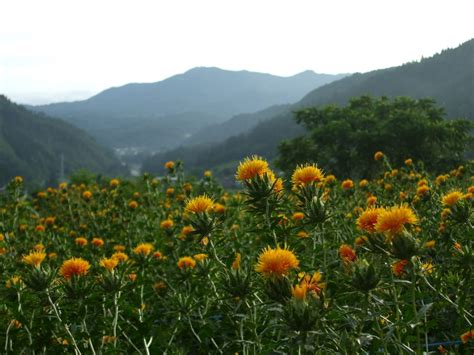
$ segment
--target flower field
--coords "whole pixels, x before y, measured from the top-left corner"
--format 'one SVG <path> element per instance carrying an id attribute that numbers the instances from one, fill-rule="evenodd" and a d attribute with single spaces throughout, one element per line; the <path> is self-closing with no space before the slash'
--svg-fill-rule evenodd
<path id="1" fill-rule="evenodd" d="M 242 187 L 241 192 L 226 192 L 207 171 L 200 180 L 188 179 L 180 163 L 167 162 L 168 175 L 160 179 L 145 175 L 135 181 L 104 180 L 91 184 L 62 184 L 27 197 L 21 176 L 12 180 L 0 197 L 0 353 L 162 354 L 207 354 L 424 353 L 474 353 L 473 220 L 474 166 L 470 164 L 438 176 L 425 173 L 422 163 L 407 159 L 404 166 L 392 167 L 383 152 L 377 152 L 372 163 L 378 166 L 379 174 L 375 179 L 355 181 L 334 176 L 314 165 L 298 166 L 287 180 L 279 178 L 262 158 L 250 157 L 240 163 L 235 175 Z"/>

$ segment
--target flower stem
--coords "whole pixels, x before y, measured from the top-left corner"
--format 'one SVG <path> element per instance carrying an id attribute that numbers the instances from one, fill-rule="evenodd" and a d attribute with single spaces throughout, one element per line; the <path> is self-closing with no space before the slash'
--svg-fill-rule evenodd
<path id="1" fill-rule="evenodd" d="M 416 300 L 416 273 L 414 267 L 414 265 L 412 265 L 412 275 L 411 292 L 412 304 L 414 316 L 414 320 L 417 340 L 416 339 L 417 345 L 417 353 L 420 354 L 422 353 L 421 350 L 420 336 L 421 336 L 418 322 L 419 322 L 417 309 Z"/>
<path id="2" fill-rule="evenodd" d="M 75 353 L 77 354 L 81 354 L 81 352 L 79 349 L 76 341 L 67 324 L 63 322 L 63 321 L 60 316 L 58 310 L 56 306 L 52 300 L 48 290 L 46 292 L 48 299 L 48 300 L 52 307 L 56 316 L 56 317 L 59 321 L 64 327 L 66 331 L 70 337 L 73 343 L 73 345 L 75 349 Z"/>

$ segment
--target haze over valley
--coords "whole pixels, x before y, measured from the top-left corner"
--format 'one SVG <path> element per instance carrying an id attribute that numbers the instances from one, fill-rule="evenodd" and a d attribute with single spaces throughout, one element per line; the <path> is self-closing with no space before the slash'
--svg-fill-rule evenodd
<path id="1" fill-rule="evenodd" d="M 38 18 L 32 16 L 26 26 L 35 26 L 41 37 L 25 32 L 13 33 L 10 26 L 1 32 L 0 42 L 7 51 L 0 59 L 0 92 L 2 99 L 3 139 L 0 152 L 3 156 L 3 182 L 14 176 L 13 170 L 37 177 L 40 183 L 62 178 L 68 173 L 84 167 L 97 173 L 110 174 L 120 165 L 120 173 L 138 175 L 142 170 L 162 175 L 164 161 L 181 159 L 192 173 L 198 175 L 210 168 L 221 181 L 232 182 L 233 170 L 238 161 L 248 154 L 263 154 L 271 160 L 277 155 L 279 142 L 304 134 L 304 128 L 294 121 L 294 112 L 302 108 L 332 104 L 345 105 L 352 97 L 367 95 L 396 97 L 402 95 L 418 98 L 432 97 L 445 109 L 447 118 L 473 118 L 473 41 L 467 36 L 470 28 L 459 21 L 459 31 L 445 37 L 434 21 L 426 22 L 434 36 L 418 40 L 407 31 L 401 34 L 407 43 L 378 41 L 369 46 L 362 39 L 373 29 L 368 23 L 360 24 L 344 36 L 333 31 L 334 42 L 327 41 L 319 34 L 332 23 L 327 17 L 312 21 L 311 12 L 300 12 L 291 7 L 272 5 L 276 15 L 282 19 L 291 14 L 305 19 L 284 30 L 278 26 L 278 17 L 265 19 L 282 42 L 271 40 L 266 47 L 264 32 L 259 31 L 260 21 L 255 17 L 249 18 L 247 25 L 255 28 L 254 32 L 242 29 L 246 41 L 221 41 L 215 46 L 211 34 L 220 32 L 205 26 L 194 26 L 196 33 L 191 33 L 178 24 L 161 17 L 163 22 L 153 22 L 151 14 L 140 14 L 150 22 L 136 23 L 136 28 L 125 30 L 116 19 L 111 19 L 116 31 L 111 38 L 122 38 L 123 43 L 102 41 L 100 17 L 92 11 L 89 22 L 96 31 L 82 32 L 71 25 L 78 20 L 67 15 L 70 25 L 57 18 L 72 37 L 87 39 L 74 43 L 62 40 L 62 34 L 49 22 L 39 27 Z M 98 161 L 93 154 L 83 159 L 71 154 L 73 141 L 56 142 L 60 134 L 50 134 L 46 145 L 42 137 L 38 142 L 49 153 L 31 163 L 27 158 L 31 151 L 40 152 L 34 142 L 32 132 L 20 132 L 20 124 L 12 131 L 17 116 L 34 120 L 23 129 L 54 122 L 67 122 L 61 126 L 68 131 L 74 126 L 81 152 L 91 149 L 107 159 Z M 141 46 L 130 33 L 138 34 L 151 43 L 155 37 L 167 50 L 159 50 L 155 46 L 142 47 L 146 55 L 136 56 L 132 49 Z M 241 38 L 230 24 L 237 24 L 237 18 L 227 17 L 228 24 L 221 24 L 229 38 Z M 174 35 L 189 46 L 177 46 L 164 35 L 164 28 L 174 28 Z M 384 28 L 389 38 L 398 38 L 390 25 L 394 20 L 389 18 Z M 117 4 L 118 16 L 128 16 L 127 8 Z M 416 28 L 418 21 L 410 16 L 405 19 L 410 27 Z M 355 20 L 344 11 L 339 18 L 349 23 Z M 151 33 L 143 30 L 143 26 L 151 26 L 162 31 Z M 437 17 L 445 16 L 447 10 L 435 7 Z M 333 5 L 324 5 L 325 13 L 334 13 Z M 168 11 L 179 13 L 180 8 L 170 4 Z M 12 162 L 24 168 L 11 169 Z M 22 110 L 15 103 L 22 103 L 26 110 Z M 81 57 L 81 52 L 95 55 Z M 106 9 L 98 5 L 97 12 Z M 196 42 L 203 46 L 197 51 Z M 257 11 L 265 11 L 259 4 Z M 20 136 L 25 137 L 19 147 Z M 51 103 L 37 105 L 45 100 Z M 58 10 L 67 11 L 61 5 Z"/>

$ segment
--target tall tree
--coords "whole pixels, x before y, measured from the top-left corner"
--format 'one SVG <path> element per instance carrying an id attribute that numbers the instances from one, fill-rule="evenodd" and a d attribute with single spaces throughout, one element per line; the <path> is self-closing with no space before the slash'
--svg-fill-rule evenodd
<path id="1" fill-rule="evenodd" d="M 427 169 L 434 171 L 443 170 L 463 161 L 465 152 L 472 143 L 470 132 L 473 126 L 471 121 L 459 119 L 447 121 L 444 117 L 444 110 L 431 99 L 416 100 L 408 97 L 398 97 L 392 100 L 386 97 L 374 98 L 370 96 L 353 97 L 345 108 L 332 105 L 303 109 L 295 113 L 296 122 L 304 126 L 307 131 L 305 135 L 294 139 L 281 142 L 279 146 L 280 154 L 276 164 L 283 170 L 290 171 L 299 163 L 310 161 L 316 162 L 324 168 L 342 177 L 369 177 L 373 175 L 375 166 L 369 162 L 376 151 L 384 151 L 396 165 L 402 164 L 405 159 L 410 158 L 423 161 Z"/>

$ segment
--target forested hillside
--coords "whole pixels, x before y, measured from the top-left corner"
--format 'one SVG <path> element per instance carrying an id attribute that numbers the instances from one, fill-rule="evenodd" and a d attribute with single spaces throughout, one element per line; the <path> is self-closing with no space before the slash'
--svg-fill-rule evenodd
<path id="1" fill-rule="evenodd" d="M 85 169 L 98 173 L 122 174 L 127 172 L 115 157 L 113 153 L 100 146 L 84 132 L 61 120 L 50 118 L 40 114 L 29 111 L 22 106 L 15 104 L 0 94 L 0 184 L 3 185 L 14 176 L 20 175 L 37 184 L 55 183 L 60 178 L 61 168 L 61 156 L 63 156 L 64 166 L 64 174 L 67 175 L 79 169 Z"/>

